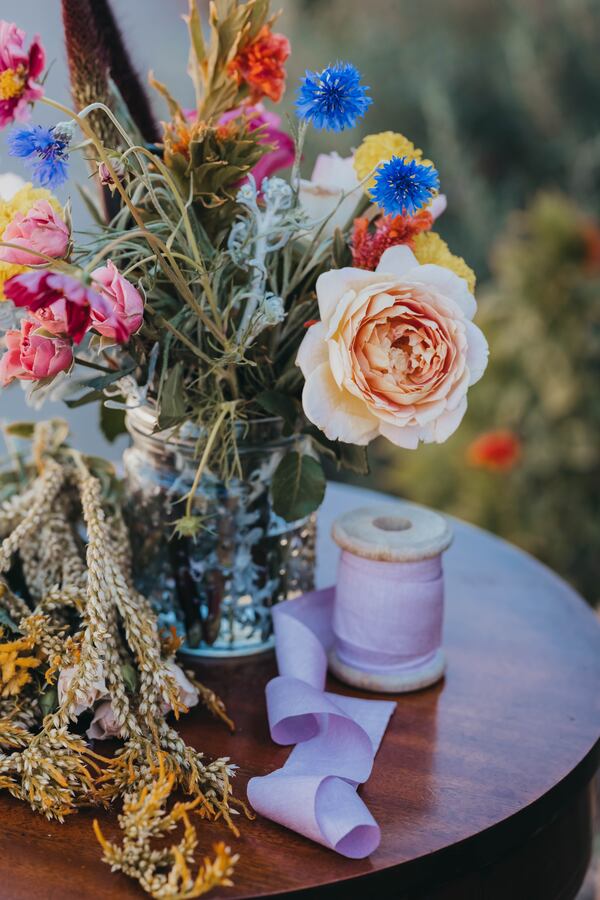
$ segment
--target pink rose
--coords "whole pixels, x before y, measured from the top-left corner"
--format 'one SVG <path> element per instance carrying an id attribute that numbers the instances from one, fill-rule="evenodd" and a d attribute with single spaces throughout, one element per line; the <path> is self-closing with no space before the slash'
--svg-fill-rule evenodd
<path id="1" fill-rule="evenodd" d="M 14 121 L 25 121 L 29 115 L 29 104 L 43 96 L 42 86 L 35 81 L 43 72 L 45 62 L 45 55 L 38 36 L 35 36 L 29 50 L 24 49 L 25 33 L 14 24 L 0 19 L 0 127 L 4 127 Z"/>
<path id="2" fill-rule="evenodd" d="M 294 142 L 290 135 L 280 129 L 281 118 L 276 114 L 265 109 L 261 103 L 251 106 L 242 106 L 229 111 L 220 117 L 219 124 L 226 124 L 237 119 L 247 118 L 250 132 L 262 127 L 260 143 L 272 145 L 273 149 L 267 152 L 253 168 L 251 173 L 260 189 L 263 180 L 282 168 L 286 168 L 294 164 L 295 150 Z"/>
<path id="3" fill-rule="evenodd" d="M 309 328 L 298 353 L 297 362 L 306 378 L 302 401 L 306 415 L 329 439 L 363 445 L 381 434 L 398 446 L 414 450 L 420 441 L 441 443 L 456 430 L 467 408 L 467 389 L 481 377 L 487 365 L 488 348 L 485 338 L 471 320 L 477 305 L 464 280 L 448 269 L 434 264 L 420 265 L 406 244 L 386 249 L 375 272 L 349 268 L 329 271 L 318 278 L 317 291 L 321 320 Z"/>
<path id="4" fill-rule="evenodd" d="M 31 381 L 54 377 L 60 372 L 69 370 L 73 363 L 72 343 L 70 339 L 56 336 L 50 337 L 39 332 L 37 323 L 27 319 L 21 321 L 21 330 L 8 330 L 4 337 L 7 351 L 0 360 L 0 385 L 5 386 L 15 379 Z"/>
<path id="5" fill-rule="evenodd" d="M 87 709 L 91 709 L 97 701 L 103 699 L 108 696 L 106 683 L 102 665 L 98 664 L 92 681 L 86 693 L 76 692 L 75 697 L 75 701 L 72 712 L 77 716 Z M 60 670 L 57 686 L 59 704 L 63 702 L 67 695 L 74 677 L 77 671 L 76 667 L 72 666 Z"/>
<path id="6" fill-rule="evenodd" d="M 17 249 L 10 247 L 0 247 L 0 260 L 19 265 L 43 265 L 45 261 L 27 250 L 41 253 L 48 257 L 58 259 L 65 256 L 69 242 L 69 231 L 64 221 L 56 213 L 47 200 L 40 200 L 35 203 L 26 215 L 18 212 L 6 228 L 2 236 L 2 241 L 18 245 L 24 249 Z"/>
<path id="7" fill-rule="evenodd" d="M 121 274 L 110 260 L 106 266 L 95 270 L 92 274 L 92 278 L 104 298 L 108 302 L 109 308 L 108 313 L 101 309 L 91 308 L 91 326 L 100 334 L 121 343 L 125 342 L 140 329 L 143 321 L 144 301 L 138 290 L 125 278 Z"/>
<path id="8" fill-rule="evenodd" d="M 114 315 L 114 303 L 71 276 L 52 272 L 36 270 L 14 276 L 4 284 L 4 293 L 17 307 L 24 308 L 46 324 L 46 317 L 41 311 L 52 307 L 52 314 L 46 314 L 50 320 L 57 318 L 65 323 L 65 333 L 79 344 L 90 326 L 92 312 L 103 320 L 112 322 L 118 343 L 128 341 L 129 335 L 126 329 Z M 54 308 L 56 301 L 62 301 L 62 305 Z"/>
<path id="9" fill-rule="evenodd" d="M 90 726 L 87 730 L 86 734 L 89 739 L 105 740 L 112 738 L 117 738 L 121 736 L 121 726 L 117 724 L 112 705 L 110 701 L 106 701 L 99 704 L 96 710 Z"/>

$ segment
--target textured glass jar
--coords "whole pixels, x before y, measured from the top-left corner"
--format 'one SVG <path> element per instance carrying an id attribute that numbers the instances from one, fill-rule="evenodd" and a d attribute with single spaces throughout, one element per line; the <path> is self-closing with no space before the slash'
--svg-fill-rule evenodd
<path id="1" fill-rule="evenodd" d="M 174 535 L 173 522 L 184 514 L 185 498 L 191 490 L 198 463 L 195 440 L 165 432 L 153 434 L 157 419 L 149 406 L 127 412 L 127 426 L 133 445 L 124 454 L 126 509 L 132 540 L 134 576 L 139 589 L 152 600 L 163 626 L 175 626 L 185 639 L 182 651 L 198 656 L 234 656 L 260 652 L 273 646 L 271 607 L 276 603 L 314 588 L 316 521 L 314 516 L 288 524 L 273 512 L 270 497 L 271 480 L 282 456 L 305 439 L 282 436 L 283 423 L 278 419 L 267 419 L 249 423 L 238 441 L 238 452 L 243 478 L 232 478 L 227 484 L 206 470 L 193 497 L 193 515 L 203 518 L 203 527 L 195 538 Z"/>

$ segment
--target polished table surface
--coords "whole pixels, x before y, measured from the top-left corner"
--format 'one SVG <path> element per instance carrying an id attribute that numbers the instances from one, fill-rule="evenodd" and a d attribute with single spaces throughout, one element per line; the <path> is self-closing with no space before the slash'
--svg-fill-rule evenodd
<path id="1" fill-rule="evenodd" d="M 401 696 L 376 760 L 371 778 L 359 791 L 383 830 L 381 845 L 368 860 L 348 860 L 266 820 L 243 822 L 241 838 L 230 840 L 223 825 L 197 823 L 203 848 L 224 837 L 241 856 L 233 888 L 216 890 L 211 896 L 234 899 L 266 896 L 349 897 L 354 889 L 371 890 L 374 897 L 428 900 L 572 900 L 584 875 L 590 844 L 589 783 L 595 772 L 600 731 L 600 629 L 595 616 L 567 585 L 526 554 L 480 530 L 456 522 L 456 540 L 446 556 L 447 600 L 444 639 L 449 664 L 445 680 L 431 689 Z M 0 799 L 0 898 L 14 900 L 69 900 L 142 897 L 141 889 L 123 875 L 110 875 L 91 832 L 94 811 L 83 811 L 60 825 L 35 816 L 25 805 L 3 795 Z M 200 666 L 200 677 L 223 697 L 238 728 L 231 736 L 202 709 L 193 710 L 182 723 L 184 738 L 210 755 L 228 755 L 239 767 L 234 789 L 243 798 L 248 778 L 281 767 L 290 750 L 270 742 L 262 688 L 275 671 L 273 657 L 269 656 Z M 344 510 L 387 498 L 357 489 L 330 485 L 321 516 L 318 577 L 320 586 L 333 582 L 338 553 L 328 537 L 332 519 Z M 113 814 L 99 814 L 106 836 L 118 836 Z M 331 679 L 330 690 L 358 694 Z"/>

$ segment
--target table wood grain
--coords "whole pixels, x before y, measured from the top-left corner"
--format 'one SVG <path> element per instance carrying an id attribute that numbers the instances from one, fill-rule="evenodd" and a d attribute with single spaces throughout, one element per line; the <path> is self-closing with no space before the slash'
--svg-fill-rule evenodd
<path id="1" fill-rule="evenodd" d="M 242 823 L 242 837 L 231 842 L 223 825 L 198 823 L 198 832 L 207 851 L 215 840 L 226 838 L 241 856 L 233 888 L 214 891 L 214 898 L 286 897 L 348 897 L 353 889 L 406 900 L 571 900 L 583 878 L 589 853 L 591 812 L 588 785 L 597 767 L 600 732 L 600 630 L 595 616 L 569 587 L 543 566 L 513 547 L 477 529 L 457 523 L 455 543 L 446 556 L 447 606 L 444 640 L 449 662 L 445 681 L 425 691 L 401 696 L 375 762 L 373 774 L 360 793 L 383 830 L 381 845 L 368 860 L 349 861 L 263 819 Z M 0 797 L 0 897 L 4 900 L 122 900 L 144 896 L 137 886 L 123 875 L 110 875 L 91 832 L 92 811 L 82 811 L 61 826 L 36 816 L 24 805 L 4 796 Z M 200 677 L 223 697 L 238 727 L 232 737 L 203 710 L 193 710 L 181 726 L 185 738 L 210 756 L 227 755 L 240 766 L 235 788 L 243 798 L 248 778 L 281 767 L 290 750 L 270 742 L 262 689 L 275 670 L 270 655 L 243 661 L 201 665 Z M 337 552 L 327 537 L 333 515 L 381 497 L 356 489 L 330 486 L 322 515 L 318 577 L 321 586 L 334 580 Z M 106 835 L 118 836 L 113 814 L 99 814 Z M 331 679 L 329 689 L 360 696 Z"/>

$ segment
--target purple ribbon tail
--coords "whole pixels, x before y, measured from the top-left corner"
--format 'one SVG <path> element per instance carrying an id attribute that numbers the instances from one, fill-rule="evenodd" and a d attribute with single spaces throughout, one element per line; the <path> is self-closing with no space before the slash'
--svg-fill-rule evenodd
<path id="1" fill-rule="evenodd" d="M 274 615 L 279 676 L 270 681 L 266 690 L 268 716 L 272 739 L 279 744 L 296 744 L 284 766 L 271 774 L 250 779 L 247 798 L 258 813 L 350 858 L 365 858 L 376 849 L 380 841 L 380 829 L 357 792 L 358 785 L 367 781 L 372 769 L 374 758 L 396 704 L 391 701 L 365 700 L 324 692 L 328 652 L 333 640 L 332 622 L 334 587 L 309 594 L 277 606 Z"/>

